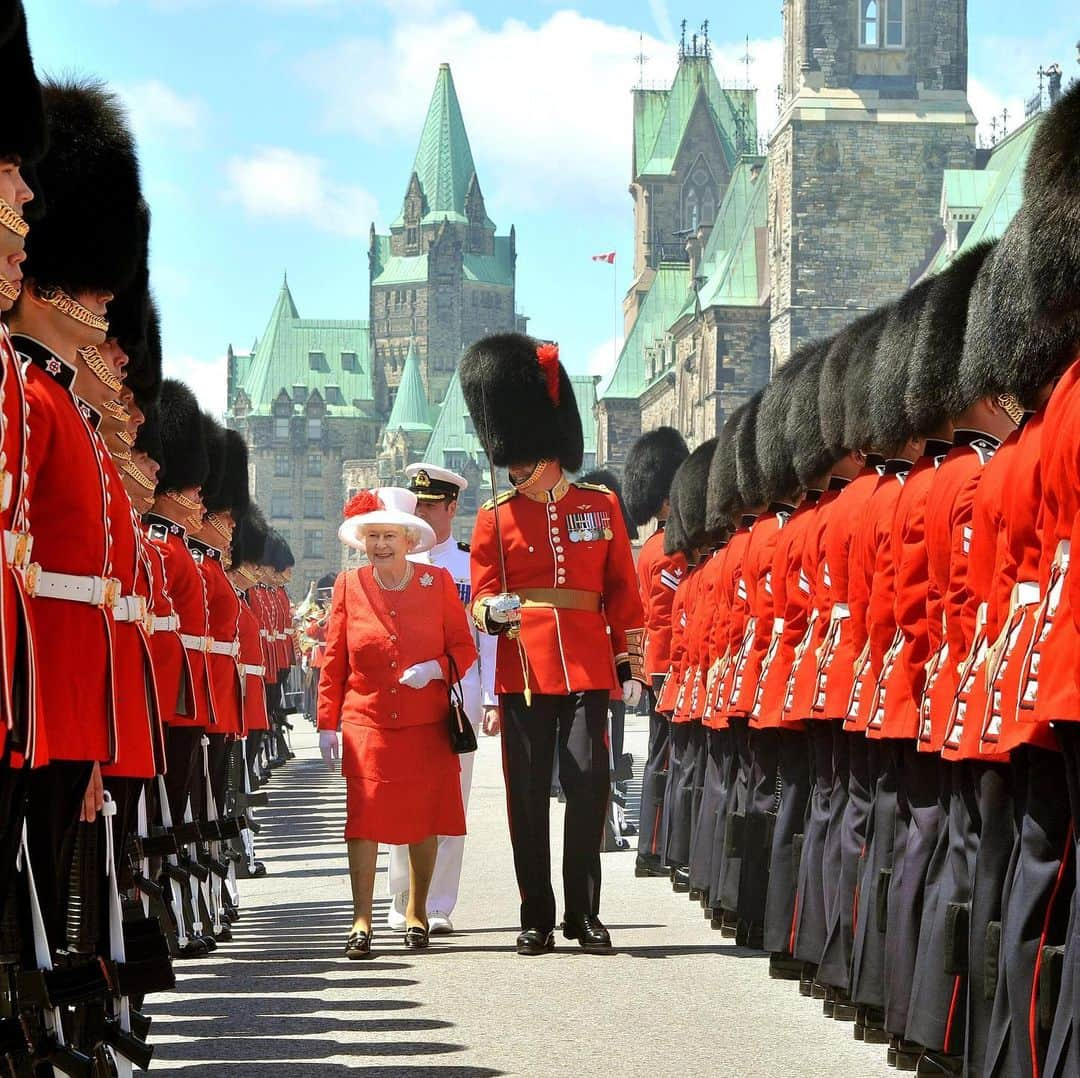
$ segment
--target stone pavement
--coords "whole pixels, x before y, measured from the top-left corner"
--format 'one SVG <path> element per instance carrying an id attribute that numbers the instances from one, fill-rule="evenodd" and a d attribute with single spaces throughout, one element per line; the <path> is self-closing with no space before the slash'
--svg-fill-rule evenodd
<path id="1" fill-rule="evenodd" d="M 742 1078 L 874 1078 L 890 1074 L 882 1049 L 853 1041 L 850 1027 L 822 1019 L 820 1002 L 801 998 L 792 982 L 769 981 L 765 956 L 723 941 L 686 897 L 674 895 L 665 880 L 633 878 L 633 853 L 604 854 L 604 919 L 612 931 L 617 954 L 588 957 L 559 935 L 556 954 L 527 960 L 512 952 L 519 908 L 508 841 L 498 740 L 482 738 L 468 820 L 470 832 L 454 937 L 435 939 L 429 952 L 413 955 L 384 927 L 376 928 L 376 959 L 349 963 L 341 953 L 352 915 L 343 841 L 344 784 L 319 761 L 315 735 L 304 722 L 293 737 L 298 757 L 274 776 L 257 848 L 270 873 L 263 881 L 241 881 L 242 918 L 234 927 L 235 939 L 206 960 L 178 965 L 179 994 L 153 997 L 146 1006 L 153 1016 L 154 1072 L 231 1078 L 309 1078 L 367 1074 L 475 1078 L 486 1075 L 569 1076 L 738 1076 Z M 626 746 L 640 762 L 644 754 L 644 722 L 630 719 Z M 377 919 L 387 908 L 384 853 L 376 886 Z"/>

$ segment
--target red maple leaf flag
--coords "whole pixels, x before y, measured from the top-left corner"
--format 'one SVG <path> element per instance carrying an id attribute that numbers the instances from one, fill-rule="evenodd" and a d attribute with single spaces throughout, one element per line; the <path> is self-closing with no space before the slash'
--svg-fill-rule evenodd
<path id="1" fill-rule="evenodd" d="M 592 256 L 592 261 L 597 262 L 602 262 L 614 265 L 616 257 L 616 253 L 613 251 Z"/>

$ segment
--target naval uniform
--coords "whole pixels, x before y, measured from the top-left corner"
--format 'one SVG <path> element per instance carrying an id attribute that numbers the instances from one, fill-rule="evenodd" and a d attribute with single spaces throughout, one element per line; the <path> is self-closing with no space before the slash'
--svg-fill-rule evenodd
<path id="1" fill-rule="evenodd" d="M 503 710 L 503 757 L 512 845 L 521 900 L 521 928 L 548 931 L 555 925 L 556 907 L 550 876 L 549 814 L 550 780 L 556 750 L 566 802 L 563 874 L 566 913 L 581 915 L 600 913 L 600 850 L 610 791 L 607 720 L 610 691 L 631 677 L 643 679 L 643 615 L 628 536 L 617 499 L 606 488 L 572 483 L 563 477 L 552 490 L 534 494 L 509 491 L 480 509 L 472 541 L 473 616 L 482 632 L 499 631 L 487 621 L 485 601 L 507 590 L 522 599 L 520 634 L 499 636 L 494 684 Z"/>

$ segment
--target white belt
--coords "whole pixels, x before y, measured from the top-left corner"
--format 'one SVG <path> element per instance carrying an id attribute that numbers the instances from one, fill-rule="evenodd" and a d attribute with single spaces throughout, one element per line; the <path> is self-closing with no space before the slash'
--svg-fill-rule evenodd
<path id="1" fill-rule="evenodd" d="M 153 619 L 153 629 L 155 632 L 168 631 L 175 631 L 179 626 L 179 617 L 175 613 L 168 616 L 155 616 Z"/>
<path id="2" fill-rule="evenodd" d="M 25 570 L 30 563 L 33 546 L 33 537 L 27 532 L 14 532 L 5 530 L 3 534 L 4 542 L 4 550 L 6 561 L 13 567 Z"/>
<path id="3" fill-rule="evenodd" d="M 1068 570 L 1070 559 L 1070 540 L 1066 539 L 1059 542 L 1055 551 L 1054 560 L 1054 564 L 1059 567 L 1063 572 Z"/>
<path id="4" fill-rule="evenodd" d="M 114 578 L 107 578 L 96 576 L 81 576 L 43 571 L 37 575 L 33 594 L 39 598 L 49 598 L 101 607 L 106 606 L 115 607 L 121 586 L 120 581 Z"/>
<path id="5" fill-rule="evenodd" d="M 219 655 L 224 655 L 235 658 L 239 655 L 239 643 L 235 641 L 226 641 L 210 640 L 209 652 Z"/>
<path id="6" fill-rule="evenodd" d="M 1011 595 L 1010 606 L 1012 612 L 1019 608 L 1038 603 L 1040 599 L 1039 583 L 1031 581 L 1022 581 L 1015 584 Z"/>
<path id="7" fill-rule="evenodd" d="M 849 605 L 844 603 L 836 603 L 832 606 L 830 616 L 831 620 L 842 620 L 849 619 L 851 614 Z"/>
<path id="8" fill-rule="evenodd" d="M 180 638 L 183 645 L 186 649 L 199 652 L 205 652 L 209 650 L 212 643 L 212 638 L 208 637 L 195 636 L 181 633 Z"/>
<path id="9" fill-rule="evenodd" d="M 131 622 L 146 621 L 146 601 L 144 597 L 139 595 L 120 596 L 113 608 L 114 620 L 118 622 Z"/>
<path id="10" fill-rule="evenodd" d="M 264 638 L 269 637 L 270 633 L 265 629 L 260 629 L 260 636 Z"/>
<path id="11" fill-rule="evenodd" d="M 265 666 L 259 665 L 253 665 L 243 664 L 243 674 L 258 677 L 264 677 L 265 673 Z"/>
<path id="12" fill-rule="evenodd" d="M 785 627 L 786 623 L 785 619 L 782 617 L 774 618 L 772 633 L 777 634 L 782 633 Z"/>

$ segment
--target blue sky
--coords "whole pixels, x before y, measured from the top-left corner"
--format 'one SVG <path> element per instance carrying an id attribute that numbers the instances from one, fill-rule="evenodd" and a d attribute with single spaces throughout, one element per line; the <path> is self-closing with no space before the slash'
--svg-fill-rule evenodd
<path id="1" fill-rule="evenodd" d="M 592 263 L 590 255 L 614 249 L 619 297 L 631 279 L 630 90 L 641 74 L 634 56 L 644 51 L 646 83 L 663 83 L 673 73 L 678 19 L 697 24 L 709 16 L 720 78 L 744 85 L 747 36 L 763 129 L 772 122 L 781 48 L 779 0 L 745 0 L 739 5 L 679 11 L 664 0 L 507 4 L 473 0 L 25 0 L 39 73 L 93 73 L 113 84 L 128 102 L 139 139 L 146 192 L 153 211 L 152 275 L 162 312 L 167 371 L 189 381 L 209 408 L 223 408 L 225 346 L 247 347 L 261 334 L 286 269 L 297 306 L 304 317 L 367 318 L 367 232 L 372 219 L 382 231 L 400 207 L 439 61 L 451 62 L 489 214 L 504 233 L 515 223 L 518 237 L 518 302 L 538 334 L 559 339 L 568 367 L 602 373 L 610 366 L 616 332 L 611 267 Z M 1019 116 L 1039 65 L 1059 61 L 1070 79 L 1077 69 L 1075 0 L 969 0 L 971 101 L 982 124 L 1003 108 Z"/>

